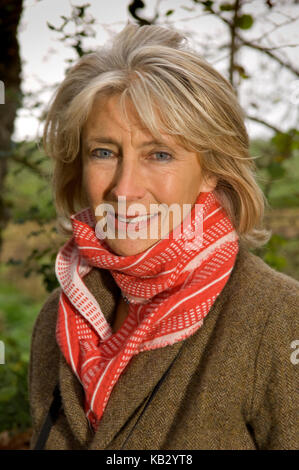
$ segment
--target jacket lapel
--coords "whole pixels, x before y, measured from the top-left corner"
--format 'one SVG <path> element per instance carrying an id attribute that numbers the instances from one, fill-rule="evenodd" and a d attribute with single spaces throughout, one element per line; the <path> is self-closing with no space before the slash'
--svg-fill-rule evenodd
<path id="1" fill-rule="evenodd" d="M 62 401 L 62 406 L 66 417 L 72 432 L 83 448 L 85 448 L 89 440 L 92 439 L 93 433 L 89 426 L 89 424 L 84 412 L 84 392 L 83 388 L 62 354 L 60 352 L 59 369 L 59 382 Z"/>
<path id="2" fill-rule="evenodd" d="M 83 388 L 62 354 L 60 354 L 59 369 L 59 378 L 63 409 L 73 434 L 82 447 L 93 449 L 105 449 L 128 421 L 141 411 L 142 406 L 180 349 L 184 344 L 183 340 L 172 345 L 149 351 L 144 351 L 133 357 L 113 388 L 96 433 L 90 429 L 89 424 L 84 412 L 84 392 Z"/>
<path id="3" fill-rule="evenodd" d="M 176 355 L 183 345 L 182 341 L 172 345 L 148 351 L 141 352 L 133 357 L 119 378 L 112 391 L 100 422 L 99 427 L 91 443 L 90 449 L 105 449 L 123 427 L 131 419 L 135 420 L 143 405 L 150 394 L 163 374 L 167 369 Z"/>
<path id="4" fill-rule="evenodd" d="M 90 429 L 89 423 L 85 415 L 84 408 L 84 390 L 81 384 L 66 361 L 62 353 L 60 351 L 59 368 L 59 376 L 60 390 L 64 412 L 69 423 L 71 429 L 75 437 L 84 448 L 94 436 L 94 431 Z M 112 321 L 117 301 L 120 294 L 119 289 L 109 272 L 105 270 L 92 269 L 84 278 L 84 282 L 89 290 L 91 291 L 102 309 L 104 315 L 108 322 Z"/>

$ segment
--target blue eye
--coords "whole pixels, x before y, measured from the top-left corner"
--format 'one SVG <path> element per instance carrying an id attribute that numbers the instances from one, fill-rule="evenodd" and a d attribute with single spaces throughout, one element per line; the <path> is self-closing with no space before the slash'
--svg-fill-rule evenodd
<path id="1" fill-rule="evenodd" d="M 172 160 L 174 158 L 171 155 L 165 152 L 155 152 L 154 155 L 158 155 L 163 156 L 168 158 L 161 158 L 163 159 L 157 158 L 157 161 L 162 162 L 167 162 Z"/>
<path id="2" fill-rule="evenodd" d="M 110 154 L 114 153 L 110 150 L 102 148 L 99 148 L 94 150 L 91 153 L 92 156 L 97 158 L 104 159 L 109 159 L 110 155 Z"/>
<path id="3" fill-rule="evenodd" d="M 111 156 L 113 156 L 113 151 L 103 148 L 96 148 L 98 149 L 94 149 L 91 153 L 91 156 L 98 159 L 106 160 L 110 159 Z M 154 159 L 159 162 L 168 162 L 172 160 L 173 158 L 171 155 L 165 152 L 156 152 L 152 154 L 156 157 L 158 157 Z"/>

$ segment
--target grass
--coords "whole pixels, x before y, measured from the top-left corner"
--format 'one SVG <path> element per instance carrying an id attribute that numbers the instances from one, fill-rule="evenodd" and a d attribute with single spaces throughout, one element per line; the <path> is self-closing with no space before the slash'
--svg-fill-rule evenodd
<path id="1" fill-rule="evenodd" d="M 30 296 L 16 286 L 10 283 L 5 277 L 6 266 L 2 265 L 0 268 L 1 277 L 3 278 L 0 289 L 0 334 L 4 335 L 13 339 L 19 346 L 23 360 L 29 359 L 29 352 L 31 335 L 34 321 L 42 306 L 43 302 L 41 301 L 37 302 Z"/>
<path id="2" fill-rule="evenodd" d="M 4 364 L 0 364 L 0 449 L 1 447 L 1 437 L 5 436 L 8 440 L 25 431 L 31 426 L 31 422 L 29 410 L 28 391 L 28 369 L 32 331 L 34 323 L 43 302 L 36 302 L 30 296 L 23 292 L 16 286 L 11 284 L 4 276 L 5 270 L 5 266 L 1 265 L 0 270 L 2 280 L 0 290 L 0 338 L 3 342 L 5 347 Z"/>

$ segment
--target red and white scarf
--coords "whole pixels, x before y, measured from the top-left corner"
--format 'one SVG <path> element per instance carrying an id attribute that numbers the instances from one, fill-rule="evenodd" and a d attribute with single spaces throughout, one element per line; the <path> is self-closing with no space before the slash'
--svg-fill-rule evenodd
<path id="1" fill-rule="evenodd" d="M 56 275 L 62 289 L 60 297 L 56 331 L 57 342 L 66 360 L 82 385 L 85 392 L 84 410 L 92 428 L 97 429 L 112 390 L 120 375 L 134 355 L 142 351 L 163 347 L 185 339 L 196 332 L 202 325 L 205 317 L 228 280 L 233 269 L 239 248 L 238 236 L 226 212 L 217 200 L 213 192 L 199 193 L 196 203 L 189 214 L 191 225 L 181 225 L 181 236 L 174 236 L 174 231 L 143 252 L 136 255 L 120 256 L 111 252 L 105 242 L 96 237 L 95 220 L 90 207 L 71 216 L 73 236 L 59 251 L 56 261 Z M 124 294 L 141 302 L 129 304 L 129 314 L 118 331 L 114 333 L 102 312 L 101 306 L 83 282 L 83 278 L 93 267 L 109 270 L 115 281 Z M 190 237 L 190 229 L 194 236 L 193 241 Z M 202 231 L 197 230 L 201 225 Z"/>

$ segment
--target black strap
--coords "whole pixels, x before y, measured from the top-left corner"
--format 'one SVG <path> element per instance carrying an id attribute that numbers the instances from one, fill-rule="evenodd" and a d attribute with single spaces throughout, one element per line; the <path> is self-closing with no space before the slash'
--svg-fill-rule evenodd
<path id="1" fill-rule="evenodd" d="M 49 435 L 51 428 L 56 421 L 58 417 L 61 406 L 61 399 L 59 387 L 59 384 L 57 383 L 53 391 L 53 395 L 54 397 L 51 404 L 48 412 L 44 422 L 33 450 L 43 450 Z"/>

